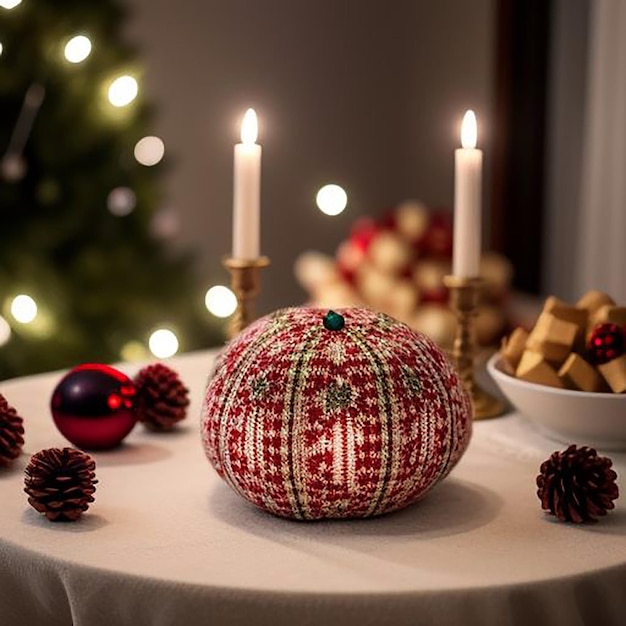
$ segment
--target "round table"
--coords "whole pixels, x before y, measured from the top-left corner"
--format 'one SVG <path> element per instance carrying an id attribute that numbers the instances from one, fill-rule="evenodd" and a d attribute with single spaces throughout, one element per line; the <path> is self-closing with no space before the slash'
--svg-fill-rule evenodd
<path id="1" fill-rule="evenodd" d="M 32 454 L 44 448 L 69 445 L 53 426 L 48 407 L 51 393 L 62 374 L 54 373 L 4 382 L 0 390 L 25 419 L 26 443 L 23 454 L 10 468 L 0 470 L 1 533 L 0 544 L 0 623 L 5 626 L 56 625 L 92 626 L 107 625 L 279 625 L 460 624 L 535 625 L 622 624 L 626 622 L 626 508 L 621 497 L 614 511 L 598 524 L 577 526 L 559 523 L 542 512 L 534 483 L 540 464 L 550 453 L 565 446 L 542 437 L 518 414 L 476 424 L 469 450 L 454 471 L 422 501 L 402 511 L 376 519 L 353 521 L 296 522 L 275 518 L 242 500 L 220 480 L 206 459 L 200 442 L 198 418 L 205 382 L 213 364 L 213 351 L 180 356 L 169 362 L 189 387 L 192 401 L 185 426 L 170 434 L 149 433 L 139 424 L 118 450 L 95 453 L 98 481 L 95 502 L 78 523 L 50 523 L 28 506 L 23 490 L 23 470 Z M 626 476 L 626 454 L 610 453 L 619 476 Z M 123 367 L 131 376 L 137 368 Z"/>

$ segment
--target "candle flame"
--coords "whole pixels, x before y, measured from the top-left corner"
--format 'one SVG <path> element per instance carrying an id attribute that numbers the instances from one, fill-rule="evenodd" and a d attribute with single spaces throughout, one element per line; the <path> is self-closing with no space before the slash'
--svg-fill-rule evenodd
<path id="1" fill-rule="evenodd" d="M 467 110 L 464 116 L 461 129 L 461 142 L 463 148 L 475 148 L 477 141 L 477 122 L 475 114 L 472 110 Z"/>
<path id="2" fill-rule="evenodd" d="M 258 126 L 257 117 L 254 109 L 250 108 L 245 112 L 241 127 L 241 141 L 245 144 L 253 144 L 256 142 L 258 134 Z"/>

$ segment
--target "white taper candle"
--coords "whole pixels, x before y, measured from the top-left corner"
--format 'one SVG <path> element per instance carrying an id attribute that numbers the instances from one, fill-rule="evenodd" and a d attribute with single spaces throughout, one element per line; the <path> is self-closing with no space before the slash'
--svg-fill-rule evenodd
<path id="1" fill-rule="evenodd" d="M 471 110 L 466 112 L 462 125 L 461 138 L 463 147 L 455 150 L 455 181 L 453 275 L 461 277 L 477 277 L 479 273 L 479 267 L 481 251 L 481 239 L 482 219 L 481 215 L 482 197 L 482 165 L 483 155 L 482 151 L 476 148 L 477 136 L 477 126 L 475 114 Z"/>
<path id="2" fill-rule="evenodd" d="M 241 143 L 235 145 L 234 152 L 234 186 L 233 209 L 233 245 L 232 256 L 236 259 L 257 259 L 260 255 L 260 201 L 261 163 L 262 147 L 256 143 L 258 131 L 256 112 L 249 108 L 244 117 L 241 128 Z"/>

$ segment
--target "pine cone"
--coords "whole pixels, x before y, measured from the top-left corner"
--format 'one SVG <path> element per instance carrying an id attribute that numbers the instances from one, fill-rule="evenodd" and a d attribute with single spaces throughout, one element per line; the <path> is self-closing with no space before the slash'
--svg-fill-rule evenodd
<path id="1" fill-rule="evenodd" d="M 584 446 L 579 448 L 571 444 L 565 451 L 553 453 L 540 467 L 540 474 L 536 480 L 538 488 L 537 494 L 542 504 L 542 508 L 562 521 L 570 521 L 576 523 L 591 521 L 597 521 L 599 517 L 606 515 L 607 511 L 614 508 L 614 501 L 620 495 L 616 481 L 617 475 L 611 468 L 612 462 L 609 458 L 598 455 L 595 449 Z"/>
<path id="2" fill-rule="evenodd" d="M 39 512 L 52 521 L 76 521 L 94 500 L 95 485 L 98 481 L 95 477 L 95 462 L 87 453 L 68 447 L 63 449 L 55 448 L 45 449 L 33 455 L 25 471 L 25 492 L 29 495 L 28 502 Z"/>
<path id="3" fill-rule="evenodd" d="M 2 394 L 0 394 L 0 466 L 7 466 L 20 455 L 24 442 L 23 433 L 24 435 L 23 419 L 19 416 L 14 408 L 10 405 Z"/>
<path id="4" fill-rule="evenodd" d="M 176 372 L 161 363 L 157 363 L 143 368 L 137 375 L 134 380 L 137 389 L 136 402 L 136 407 L 138 419 L 151 429 L 157 431 L 169 431 L 180 421 L 186 417 L 189 400 L 188 396 L 189 390 L 182 382 Z"/>

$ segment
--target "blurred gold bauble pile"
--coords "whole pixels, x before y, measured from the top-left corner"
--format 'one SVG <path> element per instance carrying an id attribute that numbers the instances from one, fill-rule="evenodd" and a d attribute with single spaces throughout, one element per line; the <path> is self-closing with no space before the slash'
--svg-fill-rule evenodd
<path id="1" fill-rule="evenodd" d="M 419 202 L 411 201 L 403 203 L 387 213 L 382 219 L 361 218 L 355 222 L 347 239 L 340 244 L 334 257 L 311 251 L 303 253 L 296 261 L 295 272 L 297 279 L 309 295 L 311 304 L 326 308 L 353 306 L 366 306 L 386 313 L 416 329 L 429 335 L 444 348 L 449 348 L 453 342 L 456 324 L 454 314 L 448 309 L 448 294 L 442 278 L 451 273 L 452 238 L 452 223 L 450 212 L 430 210 Z M 481 256 L 480 273 L 486 280 L 486 287 L 475 325 L 478 344 L 486 346 L 496 344 L 508 328 L 506 306 L 512 275 L 511 263 L 498 253 L 488 252 Z"/>

